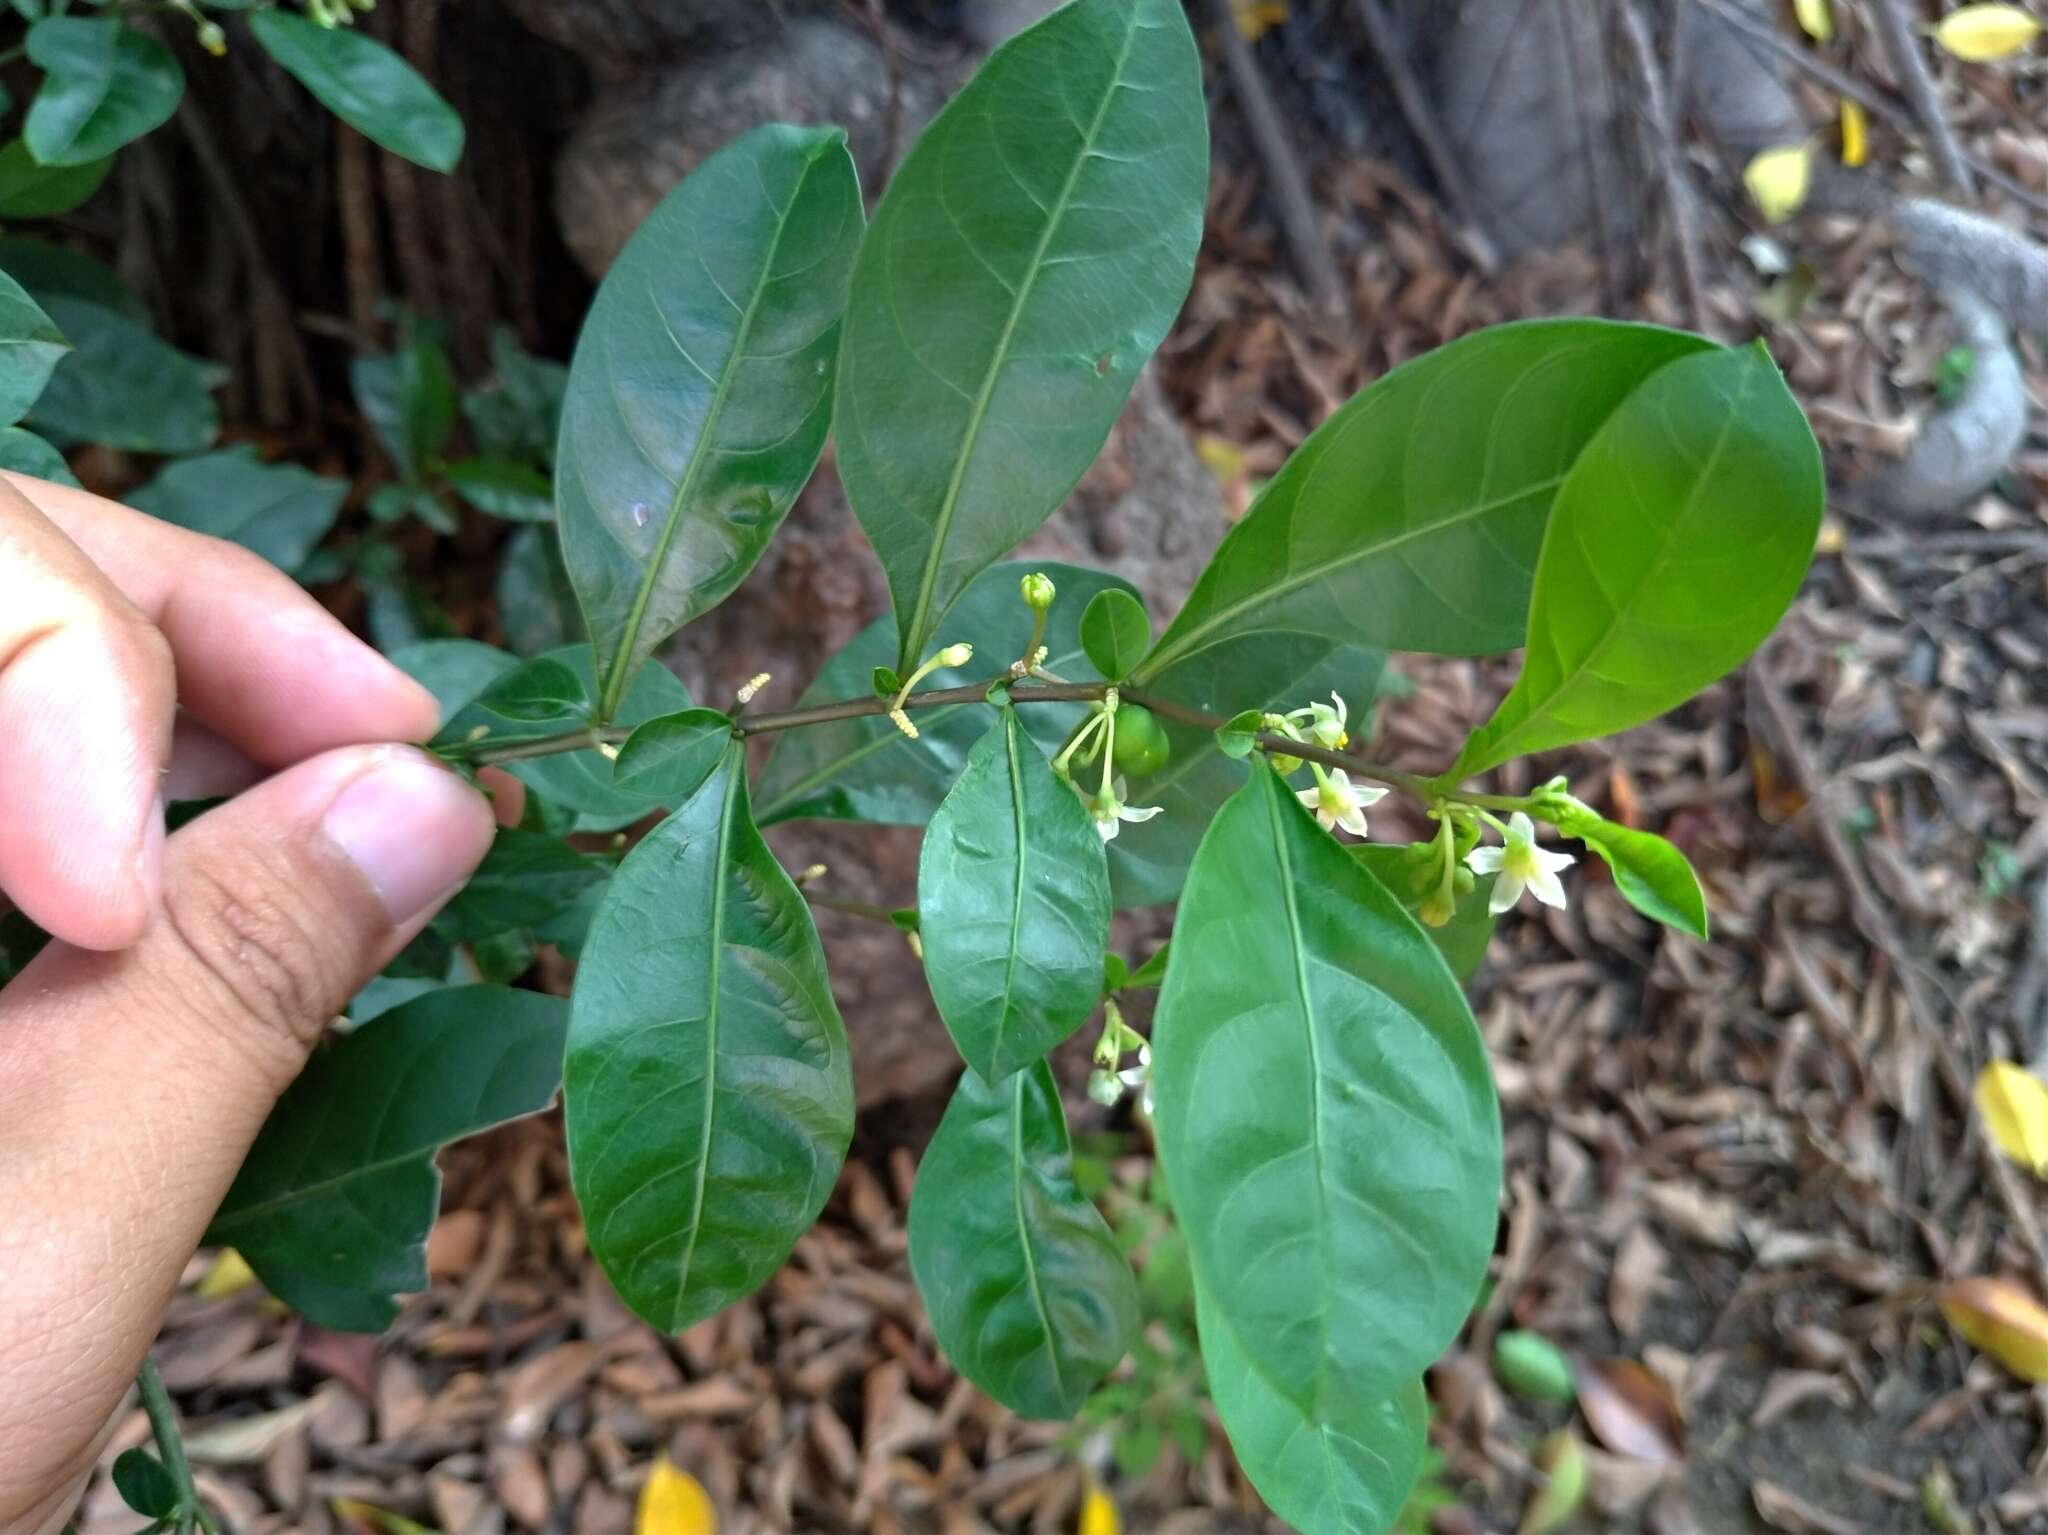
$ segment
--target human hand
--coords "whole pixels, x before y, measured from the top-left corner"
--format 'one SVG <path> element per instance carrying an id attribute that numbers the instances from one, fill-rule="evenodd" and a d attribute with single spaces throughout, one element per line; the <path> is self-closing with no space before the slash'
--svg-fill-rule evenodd
<path id="1" fill-rule="evenodd" d="M 185 1265 L 266 1114 L 345 1001 L 417 933 L 481 860 L 494 832 L 486 798 L 415 748 L 371 743 L 424 741 L 437 725 L 435 701 L 260 558 L 76 490 L 0 475 L 0 894 L 54 937 L 0 998 L 0 1532 L 61 1528 Z M 241 789 L 267 771 L 275 774 L 166 839 L 163 801 Z M 499 801 L 516 818 L 516 792 Z"/>

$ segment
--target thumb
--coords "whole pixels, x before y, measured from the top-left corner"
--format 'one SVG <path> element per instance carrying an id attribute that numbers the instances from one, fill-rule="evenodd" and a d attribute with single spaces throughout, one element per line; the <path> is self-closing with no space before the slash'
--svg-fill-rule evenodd
<path id="1" fill-rule="evenodd" d="M 53 943 L 0 997 L 0 1229 L 37 1256 L 0 1287 L 0 1444 L 0 1527 L 7 1527 L 10 1497 L 59 1475 L 126 1390 L 180 1273 L 270 1108 L 345 1001 L 416 933 L 479 862 L 491 843 L 494 822 L 484 797 L 417 749 L 376 747 L 338 750 L 294 767 L 181 829 L 164 848 L 162 913 L 139 943 L 124 952 L 92 952 Z"/>

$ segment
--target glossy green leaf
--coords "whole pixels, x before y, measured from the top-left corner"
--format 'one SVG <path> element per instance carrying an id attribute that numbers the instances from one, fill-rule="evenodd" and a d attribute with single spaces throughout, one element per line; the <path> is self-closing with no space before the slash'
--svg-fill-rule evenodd
<path id="1" fill-rule="evenodd" d="M 548 477 L 527 464 L 512 460 L 485 458 L 470 458 L 448 464 L 444 472 L 462 499 L 489 515 L 508 521 L 546 523 L 554 519 L 553 489 Z"/>
<path id="2" fill-rule="evenodd" d="M 137 509 L 174 524 L 240 544 L 286 572 L 297 572 L 331 528 L 348 494 L 348 482 L 316 475 L 296 465 L 263 463 L 250 445 L 239 446 L 169 464 L 152 480 L 128 495 L 127 501 Z"/>
<path id="3" fill-rule="evenodd" d="M 760 838 L 748 809 L 743 744 L 736 742 L 696 795 L 633 848 L 615 874 L 589 933 L 575 985 L 567 1067 L 566 1111 L 571 1172 L 593 1252 L 630 1308 L 661 1331 L 677 1333 L 757 1289 L 780 1266 L 830 1194 L 852 1134 L 853 1096 L 849 1048 L 807 905 Z"/>
<path id="4" fill-rule="evenodd" d="M 1207 124 L 1199 59 L 1179 0 L 1074 0 L 1001 46 L 926 130 L 889 182 L 855 272 L 838 384 L 837 467 L 849 499 L 886 571 L 897 620 L 896 662 L 907 672 L 935 642 L 941 619 L 977 575 L 1043 524 L 1094 461 L 1141 368 L 1163 338 L 1190 285 L 1208 186 Z"/>
<path id="5" fill-rule="evenodd" d="M 504 546 L 496 586 L 498 609 L 506 645 L 515 653 L 528 656 L 569 645 L 581 637 L 582 619 L 562 561 L 554 527 L 530 525 L 516 529 Z"/>
<path id="6" fill-rule="evenodd" d="M 1416 1481 L 1427 1439 L 1428 1399 L 1418 1379 L 1377 1400 L 1331 1401 L 1310 1412 L 1276 1391 L 1214 1306 L 1197 1290 L 1198 1325 L 1209 1392 L 1242 1468 L 1273 1512 L 1303 1535 L 1350 1535 L 1391 1529 Z"/>
<path id="7" fill-rule="evenodd" d="M 1587 814 L 1560 818 L 1559 830 L 1581 840 L 1611 868 L 1617 890 L 1639 914 L 1705 941 L 1709 936 L 1709 919 L 1703 889 L 1688 859 L 1676 846 L 1662 837 Z"/>
<path id="8" fill-rule="evenodd" d="M 442 454 L 455 425 L 457 393 L 451 364 L 439 339 L 423 330 L 415 330 L 392 355 L 359 355 L 350 363 L 350 383 L 358 406 L 400 474 L 407 482 L 419 481 Z"/>
<path id="9" fill-rule="evenodd" d="M 917 891 L 925 969 L 938 1010 L 963 1059 L 992 1085 L 1040 1059 L 1083 1024 L 1099 998 L 1111 910 L 1109 883 L 1102 840 L 1074 787 L 1058 778 L 1012 708 L 1006 708 L 970 752 L 960 778 L 932 818 L 921 848 Z"/>
<path id="10" fill-rule="evenodd" d="M 116 1491 L 129 1509 L 152 1518 L 162 1519 L 172 1514 L 178 1507 L 180 1499 L 178 1487 L 163 1464 L 146 1449 L 132 1448 L 122 1452 L 117 1458 L 112 1469 L 112 1478 Z"/>
<path id="11" fill-rule="evenodd" d="M 1363 722 L 1384 666 L 1382 653 L 1339 645 L 1321 636 L 1272 632 L 1231 637 L 1180 662 L 1145 689 L 1148 694 L 1227 716 L 1247 706 L 1285 710 L 1341 693 L 1355 722 Z M 1232 758 L 1214 731 L 1160 717 L 1172 750 L 1159 772 L 1128 780 L 1128 798 L 1135 806 L 1159 806 L 1164 813 L 1146 822 L 1124 825 L 1110 848 L 1110 868 L 1118 907 L 1156 905 L 1178 898 L 1196 849 L 1218 807 L 1247 780 L 1248 764 Z"/>
<path id="12" fill-rule="evenodd" d="M 1472 891 L 1456 896 L 1451 920 L 1440 927 L 1420 923 L 1422 932 L 1439 948 L 1452 974 L 1461 984 L 1469 981 L 1483 962 L 1498 920 L 1488 907 L 1496 875 L 1476 876 Z M 1410 860 L 1409 845 L 1367 842 L 1347 845 L 1347 850 L 1413 915 L 1424 896 L 1438 887 L 1442 865 L 1436 857 L 1420 863 Z"/>
<path id="13" fill-rule="evenodd" d="M 0 430 L 0 470 L 29 475 L 74 487 L 79 485 L 61 453 L 48 442 L 23 428 L 7 427 Z"/>
<path id="14" fill-rule="evenodd" d="M 0 235 L 0 269 L 11 275 L 43 303 L 57 295 L 68 295 L 95 303 L 146 325 L 150 319 L 147 306 L 111 267 L 72 248 L 32 236 Z"/>
<path id="15" fill-rule="evenodd" d="M 550 802 L 577 812 L 577 831 L 610 831 L 633 823 L 657 809 L 677 803 L 633 791 L 617 783 L 611 758 L 594 749 L 512 763 L 507 769 Z M 679 677 L 659 663 L 642 666 L 613 715 L 614 725 L 636 726 L 654 718 L 689 710 L 694 702 Z M 586 696 L 595 698 L 596 685 L 591 648 L 579 643 L 547 655 L 574 673 Z"/>
<path id="16" fill-rule="evenodd" d="M 260 46 L 329 110 L 376 143 L 407 160 L 436 171 L 451 172 L 464 152 L 464 128 L 458 113 L 401 57 L 357 28 L 320 26 L 296 13 L 279 8 L 253 11 L 248 22 Z"/>
<path id="17" fill-rule="evenodd" d="M 733 721 L 717 710 L 694 708 L 656 717 L 640 724 L 620 747 L 613 766 L 613 783 L 624 793 L 644 797 L 658 804 L 679 804 L 694 794 L 721 762 L 732 740 Z"/>
<path id="18" fill-rule="evenodd" d="M 1489 723 L 1475 731 L 1459 761 L 1462 773 L 1480 772 L 1518 756 L 1615 732 L 1665 713 L 1743 661 L 1772 630 L 1795 594 L 1811 560 L 1826 496 L 1821 460 L 1812 433 L 1767 351 L 1761 345 L 1686 358 L 1654 374 L 1594 434 L 1559 490 L 1538 563 L 1522 675 Z"/>
<path id="19" fill-rule="evenodd" d="M 848 279 L 863 223 L 859 183 L 841 130 L 768 125 L 746 134 L 707 159 L 658 205 L 623 248 L 600 287 L 573 356 L 557 457 L 556 491 L 564 556 L 600 660 L 602 714 L 609 718 L 641 662 L 670 634 L 726 597 L 753 567 L 817 463 L 830 422 L 833 373 Z"/>
<path id="20" fill-rule="evenodd" d="M 59 16 L 33 22 L 25 46 L 29 60 L 46 73 L 26 116 L 22 136 L 32 157 L 44 166 L 84 166 L 104 159 L 126 144 L 162 125 L 175 111 L 184 89 L 184 75 L 175 57 L 160 41 L 113 19 Z"/>
<path id="21" fill-rule="evenodd" d="M 606 863 L 545 832 L 515 827 L 501 828 L 484 860 L 436 921 L 436 926 L 454 942 L 471 942 L 510 930 L 537 928 L 575 904 L 588 888 L 602 883 L 612 871 Z"/>
<path id="22" fill-rule="evenodd" d="M 1144 963 L 1131 972 L 1121 983 L 1118 989 L 1156 989 L 1162 985 L 1171 950 L 1170 942 L 1161 945 Z"/>
<path id="23" fill-rule="evenodd" d="M 1262 491 L 1247 516 L 1227 534 L 1180 612 L 1135 676 L 1144 683 L 1223 637 L 1269 629 L 1292 629 L 1385 648 L 1465 655 L 1505 651 L 1522 643 L 1531 581 L 1550 508 L 1577 457 L 1607 419 L 1661 366 L 1713 345 L 1684 333 L 1608 321 L 1568 319 L 1511 323 L 1462 338 L 1395 369 L 1353 397 L 1306 440 Z"/>
<path id="24" fill-rule="evenodd" d="M 114 162 L 111 156 L 79 165 L 45 166 L 36 160 L 23 139 L 13 139 L 0 148 L 0 218 L 29 219 L 51 217 L 72 211 L 90 199 L 105 179 Z"/>
<path id="25" fill-rule="evenodd" d="M 317 1052 L 266 1121 L 205 1237 L 208 1244 L 235 1246 L 264 1280 L 321 1325 L 360 1331 L 387 1325 L 397 1310 L 392 1295 L 426 1288 L 425 1238 L 437 1212 L 440 1178 L 433 1157 L 444 1143 L 546 1107 L 559 1087 L 568 1009 L 558 997 L 494 987 L 458 987 L 439 990 L 395 1008 Z"/>
<path id="26" fill-rule="evenodd" d="M 1153 1084 L 1160 1155 L 1203 1293 L 1271 1392 L 1310 1415 L 1340 1424 L 1346 1404 L 1387 1398 L 1414 1382 L 1464 1323 L 1492 1252 L 1501 1165 L 1500 1122 L 1483 1044 L 1464 999 L 1434 947 L 1393 897 L 1312 819 L 1278 775 L 1262 765 L 1215 818 L 1186 881 L 1153 1033 Z"/>
<path id="27" fill-rule="evenodd" d="M 393 651 L 388 659 L 435 696 L 444 721 L 452 720 L 460 710 L 501 677 L 521 666 L 519 658 L 489 645 L 465 639 L 433 639 Z"/>
<path id="28" fill-rule="evenodd" d="M 589 725 L 591 706 L 588 684 L 565 659 L 547 655 L 520 664 L 491 680 L 485 688 L 445 722 L 432 745 L 459 757 L 482 746 L 500 746 L 563 734 Z"/>
<path id="29" fill-rule="evenodd" d="M 1127 676 L 1143 658 L 1151 643 L 1150 621 L 1140 600 L 1128 593 L 1115 588 L 1103 590 L 1091 600 L 1082 617 L 1079 636 L 1091 662 L 1106 680 L 1121 680 Z"/>
<path id="30" fill-rule="evenodd" d="M 487 456 L 551 464 L 557 443 L 562 404 L 567 388 L 569 368 L 558 362 L 528 354 L 510 328 L 498 325 L 490 336 L 490 352 L 495 376 L 488 382 L 463 394 L 461 407 L 480 451 Z"/>
<path id="31" fill-rule="evenodd" d="M 805 817 L 925 825 L 963 769 L 968 752 L 988 727 L 988 705 L 978 703 L 917 712 L 918 740 L 907 739 L 886 718 L 874 716 L 781 733 L 762 773 L 760 796 L 762 823 Z M 1019 578 L 1038 569 L 1053 577 L 1060 591 L 1045 634 L 1049 670 L 1071 680 L 1100 681 L 1081 650 L 1077 623 L 1092 596 L 1103 589 L 1130 589 L 1121 579 L 1097 570 L 1039 562 L 1012 562 L 991 568 L 972 584 L 948 619 L 946 635 L 975 644 L 974 674 L 993 675 L 1021 656 L 1032 635 L 1032 614 L 1018 598 Z M 799 707 L 861 695 L 873 689 L 876 670 L 894 661 L 895 625 L 886 618 L 866 628 L 828 661 L 799 700 Z M 1050 754 L 1084 713 L 1084 705 L 1030 704 L 1019 711 L 1032 739 Z M 935 687 L 965 683 L 969 673 L 940 671 L 921 684 Z"/>
<path id="32" fill-rule="evenodd" d="M 941 1349 L 961 1373 L 1002 1405 L 1026 1418 L 1069 1419 L 1136 1340 L 1141 1313 L 1136 1282 L 1105 1221 L 1075 1184 L 1068 1130 L 1051 1069 L 1041 1061 L 994 1087 L 965 1072 L 918 1169 L 908 1219 L 910 1264 Z"/>
<path id="33" fill-rule="evenodd" d="M 210 446 L 218 432 L 218 413 L 210 392 L 218 380 L 214 366 L 176 350 L 128 314 L 65 293 L 44 291 L 36 296 L 74 350 L 60 362 L 27 418 L 27 424 L 59 444 L 92 442 L 133 452 L 180 454 L 200 452 Z"/>
<path id="34" fill-rule="evenodd" d="M 4 271 L 0 271 L 0 424 L 12 423 L 24 416 L 43 391 L 57 365 L 72 347 L 31 294 Z"/>

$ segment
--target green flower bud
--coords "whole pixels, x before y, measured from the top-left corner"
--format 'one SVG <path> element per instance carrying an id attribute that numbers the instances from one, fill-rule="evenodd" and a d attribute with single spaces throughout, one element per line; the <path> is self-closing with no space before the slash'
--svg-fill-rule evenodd
<path id="1" fill-rule="evenodd" d="M 1090 1073 L 1087 1086 L 1088 1097 L 1103 1107 L 1113 1107 L 1121 1098 L 1123 1091 L 1122 1085 L 1113 1072 L 1097 1068 Z"/>
<path id="2" fill-rule="evenodd" d="M 1459 895 L 1470 894 L 1476 887 L 1476 876 L 1470 868 L 1460 864 L 1455 868 L 1453 880 L 1455 892 Z"/>
<path id="3" fill-rule="evenodd" d="M 1421 921 L 1431 927 L 1442 927 L 1449 923 L 1455 914 L 1455 902 L 1439 888 L 1420 902 L 1417 913 Z"/>
<path id="4" fill-rule="evenodd" d="M 939 666 L 947 668 L 955 668 L 966 665 L 972 658 L 974 652 L 971 644 L 963 642 L 947 647 L 939 652 L 937 659 Z"/>
<path id="5" fill-rule="evenodd" d="M 1054 584 L 1045 574 L 1033 572 L 1024 576 L 1020 583 L 1020 593 L 1026 605 L 1039 612 L 1047 611 L 1054 602 L 1056 591 Z"/>

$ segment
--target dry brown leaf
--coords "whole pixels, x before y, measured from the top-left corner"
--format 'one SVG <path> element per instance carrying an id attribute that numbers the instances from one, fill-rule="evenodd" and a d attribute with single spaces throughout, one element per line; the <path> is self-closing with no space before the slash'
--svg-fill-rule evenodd
<path id="1" fill-rule="evenodd" d="M 1765 1480 L 1758 1480 L 1752 1484 L 1752 1496 L 1759 1516 L 1769 1525 L 1790 1535 L 1861 1535 L 1861 1527 L 1855 1523 L 1817 1508 L 1781 1486 Z"/>
<path id="2" fill-rule="evenodd" d="M 1646 1227 L 1639 1224 L 1631 1228 L 1619 1245 L 1608 1282 L 1608 1309 L 1618 1333 L 1624 1339 L 1634 1337 L 1642 1328 L 1651 1299 L 1664 1289 L 1665 1252 Z"/>
<path id="3" fill-rule="evenodd" d="M 1580 1362 L 1576 1372 L 1580 1407 L 1596 1436 L 1612 1451 L 1656 1464 L 1682 1460 L 1685 1440 L 1683 1414 L 1670 1385 L 1636 1361 L 1622 1358 L 1589 1358 Z"/>
<path id="4" fill-rule="evenodd" d="M 1839 1407 L 1849 1407 L 1854 1399 L 1848 1385 L 1834 1374 L 1815 1370 L 1784 1370 L 1772 1374 L 1750 1419 L 1750 1427 L 1758 1429 L 1767 1428 L 1806 1403 L 1824 1399 Z"/>

